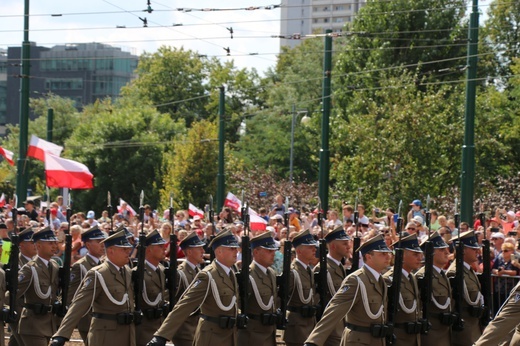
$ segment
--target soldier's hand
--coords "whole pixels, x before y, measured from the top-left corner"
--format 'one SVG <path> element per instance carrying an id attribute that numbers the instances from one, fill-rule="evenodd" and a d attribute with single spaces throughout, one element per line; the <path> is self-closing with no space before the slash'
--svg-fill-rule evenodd
<path id="1" fill-rule="evenodd" d="M 167 340 L 164 338 L 159 336 L 155 336 L 149 341 L 146 346 L 165 346 Z"/>
<path id="2" fill-rule="evenodd" d="M 53 337 L 50 343 L 50 346 L 64 346 L 65 344 L 65 342 L 69 341 L 69 339 L 64 337 L 56 336 L 58 337 Z"/>

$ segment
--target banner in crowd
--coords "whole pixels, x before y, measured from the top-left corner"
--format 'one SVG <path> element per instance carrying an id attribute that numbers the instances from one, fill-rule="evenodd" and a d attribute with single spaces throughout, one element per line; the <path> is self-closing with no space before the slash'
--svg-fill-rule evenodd
<path id="1" fill-rule="evenodd" d="M 45 152 L 44 158 L 45 166 L 46 184 L 48 187 L 59 188 L 82 189 L 88 189 L 93 188 L 93 176 L 88 167 L 81 163 L 71 160 L 65 159 Z"/>
<path id="2" fill-rule="evenodd" d="M 201 216 L 199 217 L 204 218 L 204 211 L 200 209 L 193 205 L 194 204 L 189 203 L 189 208 L 188 212 L 191 217 L 193 217 L 196 215 Z"/>
<path id="3" fill-rule="evenodd" d="M 45 153 L 49 153 L 58 157 L 60 156 L 63 149 L 63 147 L 47 141 L 41 139 L 34 135 L 32 135 L 31 138 L 27 153 L 27 157 L 32 157 L 41 161 L 45 161 Z"/>
<path id="4" fill-rule="evenodd" d="M 0 155 L 4 157 L 7 162 L 11 165 L 14 166 L 13 156 L 14 156 L 13 152 L 10 151 L 2 147 L 0 147 Z"/>
<path id="5" fill-rule="evenodd" d="M 135 210 L 132 208 L 130 204 L 129 204 L 121 198 L 120 197 L 120 202 L 118 208 L 118 212 L 122 214 L 124 214 L 124 211 L 126 210 L 131 216 L 135 216 L 137 214 Z M 127 204 L 126 209 L 124 209 L 123 208 L 123 204 Z"/>
<path id="6" fill-rule="evenodd" d="M 230 192 L 229 191 L 224 202 L 224 206 L 228 207 L 234 210 L 240 214 L 241 213 L 241 209 L 242 203 L 235 195 Z"/>

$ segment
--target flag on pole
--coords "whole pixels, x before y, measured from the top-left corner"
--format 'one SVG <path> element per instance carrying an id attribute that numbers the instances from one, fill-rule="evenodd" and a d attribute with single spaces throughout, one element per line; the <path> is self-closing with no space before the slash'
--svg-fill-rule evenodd
<path id="1" fill-rule="evenodd" d="M 249 226 L 250 230 L 255 231 L 261 231 L 266 230 L 267 225 L 267 221 L 260 216 L 259 216 L 257 212 L 250 208 L 248 209 L 249 215 Z"/>
<path id="2" fill-rule="evenodd" d="M 135 210 L 132 208 L 130 204 L 129 204 L 121 198 L 120 197 L 120 202 L 118 208 L 118 212 L 124 214 L 124 210 L 126 210 L 131 216 L 135 216 L 137 214 Z M 123 209 L 123 204 L 126 204 L 126 209 Z"/>
<path id="3" fill-rule="evenodd" d="M 3 192 L 0 197 L 0 208 L 5 206 L 6 204 L 5 194 Z"/>
<path id="4" fill-rule="evenodd" d="M 46 181 L 46 185 L 49 187 L 59 188 L 82 189 L 88 189 L 93 188 L 93 176 L 88 167 L 81 163 L 72 160 L 66 159 L 47 153 L 45 153 L 44 157 Z"/>
<path id="5" fill-rule="evenodd" d="M 14 153 L 2 147 L 0 147 L 0 155 L 3 156 L 8 163 L 13 166 L 14 164 L 13 157 Z"/>
<path id="6" fill-rule="evenodd" d="M 196 215 L 201 216 L 199 217 L 204 218 L 204 214 L 203 210 L 200 209 L 193 205 L 194 204 L 189 203 L 189 207 L 188 212 L 191 217 L 193 217 Z"/>
<path id="7" fill-rule="evenodd" d="M 48 153 L 58 157 L 60 156 L 63 149 L 63 147 L 47 141 L 41 139 L 34 135 L 32 135 L 31 138 L 27 153 L 27 157 L 32 157 L 41 161 L 45 161 L 45 153 Z"/>
<path id="8" fill-rule="evenodd" d="M 224 202 L 224 206 L 230 207 L 232 209 L 239 213 L 241 213 L 241 209 L 242 203 L 235 195 L 230 192 L 229 191 Z"/>

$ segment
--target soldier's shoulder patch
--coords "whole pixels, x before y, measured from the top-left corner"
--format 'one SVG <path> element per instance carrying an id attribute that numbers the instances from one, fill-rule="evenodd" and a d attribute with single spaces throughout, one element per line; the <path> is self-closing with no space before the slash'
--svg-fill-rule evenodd
<path id="1" fill-rule="evenodd" d="M 199 280 L 198 278 L 195 282 L 194 280 L 193 287 L 197 287 L 201 282 L 200 278 Z"/>
<path id="2" fill-rule="evenodd" d="M 76 277 L 75 274 L 71 273 L 70 276 L 70 281 L 72 282 L 75 278 Z"/>
<path id="3" fill-rule="evenodd" d="M 20 282 L 26 277 L 22 274 L 18 276 L 18 282 Z"/>
<path id="4" fill-rule="evenodd" d="M 92 280 L 91 278 L 87 278 L 86 280 L 85 278 L 85 281 L 83 285 L 85 287 L 87 287 L 91 284 Z"/>
<path id="5" fill-rule="evenodd" d="M 520 293 L 516 293 L 514 299 L 514 303 L 518 303 L 520 300 Z"/>
<path id="6" fill-rule="evenodd" d="M 343 293 L 347 292 L 350 288 L 350 286 L 348 285 L 344 285 L 341 289 L 341 293 Z"/>

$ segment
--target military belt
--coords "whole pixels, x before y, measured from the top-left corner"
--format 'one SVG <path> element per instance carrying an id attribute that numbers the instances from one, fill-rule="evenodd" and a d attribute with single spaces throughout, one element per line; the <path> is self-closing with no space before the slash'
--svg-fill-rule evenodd
<path id="1" fill-rule="evenodd" d="M 44 315 L 48 313 L 51 313 L 53 309 L 53 307 L 52 305 L 48 305 L 36 303 L 37 304 L 25 304 L 22 306 L 29 310 L 31 310 L 37 315 Z"/>
<path id="2" fill-rule="evenodd" d="M 111 314 L 96 313 L 92 313 L 92 316 L 95 318 L 107 320 L 117 321 L 117 323 L 123 325 L 127 325 L 133 323 L 135 319 L 133 313 L 129 312 L 125 313 Z"/>
<path id="3" fill-rule="evenodd" d="M 303 306 L 298 307 L 292 306 L 288 306 L 287 309 L 288 311 L 298 313 L 303 317 L 306 318 L 310 318 L 315 316 L 317 311 L 317 310 L 316 306 L 310 305 L 305 305 Z"/>
<path id="4" fill-rule="evenodd" d="M 217 324 L 220 328 L 225 329 L 231 329 L 235 327 L 236 321 L 236 317 L 230 316 L 224 316 L 216 317 L 208 316 L 200 313 L 200 317 L 205 320 L 209 322 Z"/>
<path id="5" fill-rule="evenodd" d="M 359 326 L 355 325 L 352 324 L 347 322 L 346 324 L 345 322 L 345 326 L 350 329 L 354 331 L 362 332 L 366 333 L 370 333 L 371 331 L 370 327 Z"/>
<path id="6" fill-rule="evenodd" d="M 259 321 L 264 325 L 275 325 L 278 317 L 279 316 L 275 313 L 263 313 L 258 315 L 252 314 L 247 314 L 247 317 L 253 320 L 255 320 Z"/>

